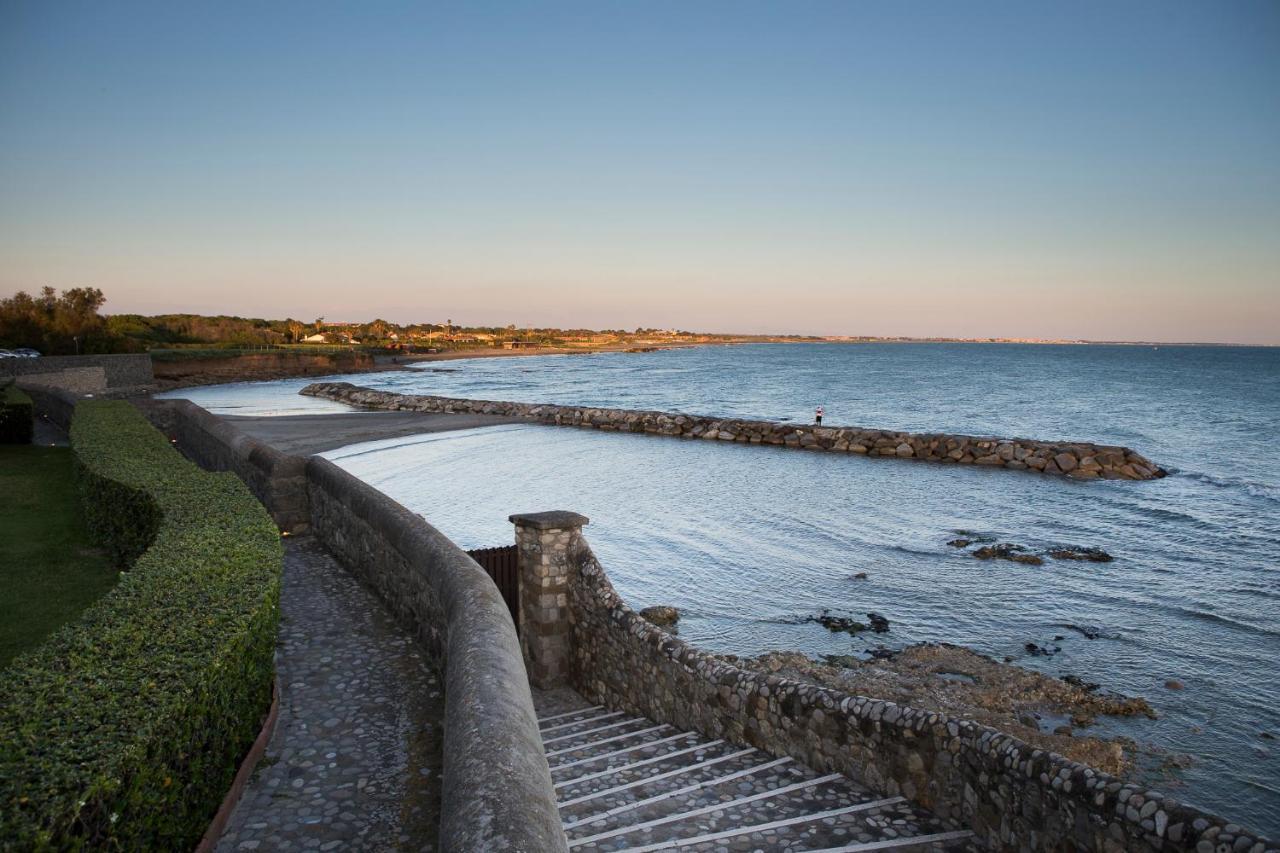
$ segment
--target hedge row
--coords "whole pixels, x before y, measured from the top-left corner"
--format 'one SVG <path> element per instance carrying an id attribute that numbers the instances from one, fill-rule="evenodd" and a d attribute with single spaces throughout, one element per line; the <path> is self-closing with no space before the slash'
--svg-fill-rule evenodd
<path id="1" fill-rule="evenodd" d="M 34 409 L 32 399 L 11 382 L 0 388 L 0 444 L 30 444 L 33 436 L 33 425 Z"/>
<path id="2" fill-rule="evenodd" d="M 6 849 L 191 849 L 206 829 L 270 706 L 282 555 L 279 535 L 269 516 L 234 475 L 206 473 L 187 461 L 129 404 L 118 400 L 79 403 L 70 430 L 85 507 L 94 533 L 129 570 L 113 590 L 88 609 L 80 622 L 65 628 L 0 673 L 0 844 Z"/>

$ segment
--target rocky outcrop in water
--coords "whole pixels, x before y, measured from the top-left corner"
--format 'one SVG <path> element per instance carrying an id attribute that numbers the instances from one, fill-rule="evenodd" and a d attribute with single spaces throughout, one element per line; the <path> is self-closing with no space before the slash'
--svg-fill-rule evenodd
<path id="1" fill-rule="evenodd" d="M 306 386 L 300 393 L 369 408 L 440 413 L 488 414 L 526 419 L 538 423 L 782 447 L 954 464 L 988 466 L 1066 476 L 1076 479 L 1114 479 L 1147 480 L 1166 476 L 1162 468 L 1129 448 L 1080 442 L 1061 442 L 937 433 L 911 433 L 850 427 L 822 426 L 724 418 L 665 412 L 584 407 L 395 394 L 338 382 L 323 382 Z"/>

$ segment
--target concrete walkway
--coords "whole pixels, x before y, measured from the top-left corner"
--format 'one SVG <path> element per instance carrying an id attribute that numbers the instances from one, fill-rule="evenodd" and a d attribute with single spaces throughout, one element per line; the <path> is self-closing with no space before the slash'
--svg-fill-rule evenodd
<path id="1" fill-rule="evenodd" d="M 277 660 L 281 705 L 278 723 L 265 755 L 234 812 L 217 850 L 434 850 L 439 816 L 444 706 L 443 691 L 412 638 L 399 628 L 382 606 L 313 539 L 287 539 Z"/>
<path id="2" fill-rule="evenodd" d="M 570 690 L 534 693 L 544 742 L 571 851 L 686 849 L 696 851 L 895 851 L 901 853 L 980 851 L 972 833 L 947 823 L 900 798 L 879 796 L 839 774 L 820 774 L 789 758 L 776 758 L 761 751 L 708 738 L 627 713 L 589 705 Z"/>
<path id="3" fill-rule="evenodd" d="M 529 423 L 525 420 L 489 415 L 370 411 L 345 413 L 275 416 L 222 416 L 227 422 L 248 435 L 264 442 L 287 454 L 306 456 L 353 444 L 418 434 L 441 432 L 512 423 Z"/>

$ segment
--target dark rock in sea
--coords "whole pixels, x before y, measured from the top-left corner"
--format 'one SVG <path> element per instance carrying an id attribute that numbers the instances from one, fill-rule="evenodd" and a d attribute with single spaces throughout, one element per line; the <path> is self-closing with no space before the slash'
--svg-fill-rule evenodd
<path id="1" fill-rule="evenodd" d="M 1088 682 L 1073 674 L 1063 675 L 1061 680 L 1066 683 L 1088 692 L 1096 691 L 1100 685 L 1092 682 Z"/>
<path id="2" fill-rule="evenodd" d="M 868 573 L 864 572 L 859 572 L 853 575 L 853 579 L 858 580 L 868 580 Z"/>
<path id="3" fill-rule="evenodd" d="M 883 646 L 879 646 L 874 649 L 868 650 L 867 654 L 874 660 L 890 660 L 895 657 L 898 653 L 897 651 Z"/>
<path id="4" fill-rule="evenodd" d="M 875 612 L 868 612 L 867 615 L 872 631 L 876 633 L 887 633 L 890 629 L 890 624 L 888 619 Z"/>
<path id="5" fill-rule="evenodd" d="M 1060 642 L 1066 639 L 1067 638 L 1063 635 L 1055 635 L 1054 640 L 1056 642 Z"/>
<path id="6" fill-rule="evenodd" d="M 1258 736 L 1262 739 L 1267 740 L 1276 740 L 1276 736 L 1269 732 L 1264 731 L 1260 732 Z"/>
<path id="7" fill-rule="evenodd" d="M 1025 553 L 1027 549 L 1023 546 L 1010 543 L 1000 543 L 995 545 L 984 546 L 972 552 L 975 558 L 984 560 L 995 559 L 1002 559 L 1014 562 L 1031 565 L 1043 565 L 1043 559 L 1037 555 Z"/>
<path id="8" fill-rule="evenodd" d="M 965 548 L 974 543 L 973 540 L 966 538 L 957 538 L 946 542 L 947 545 L 958 548 Z"/>
<path id="9" fill-rule="evenodd" d="M 1041 646 L 1033 642 L 1027 642 L 1024 647 L 1027 652 L 1032 656 L 1039 656 L 1050 657 L 1062 650 L 1057 646 L 1050 648 L 1047 646 Z"/>
<path id="10" fill-rule="evenodd" d="M 1164 686 L 1168 689 L 1178 691 L 1185 689 L 1184 683 L 1175 679 L 1167 680 Z"/>
<path id="11" fill-rule="evenodd" d="M 816 622 L 826 628 L 833 633 L 845 632 L 851 635 L 855 635 L 868 629 L 867 625 L 852 618 L 834 615 L 828 610 L 824 609 L 820 614 L 808 617 L 803 621 Z"/>
<path id="12" fill-rule="evenodd" d="M 1079 561 L 1099 562 L 1101 563 L 1114 561 L 1114 557 L 1102 549 L 1091 547 L 1066 546 L 1050 550 L 1048 555 L 1056 559 Z"/>
<path id="13" fill-rule="evenodd" d="M 1060 725 L 1053 730 L 1053 734 L 1070 737 L 1074 734 L 1073 733 L 1072 727 L 1068 725 Z"/>
<path id="14" fill-rule="evenodd" d="M 1097 720 L 1091 715 L 1081 712 L 1072 713 L 1071 720 L 1072 726 L 1076 728 L 1086 728 L 1093 725 Z"/>
<path id="15" fill-rule="evenodd" d="M 1114 631 L 1097 626 L 1068 624 L 1064 624 L 1060 626 L 1076 632 L 1091 640 L 1100 639 L 1118 639 L 1121 635 Z"/>
<path id="16" fill-rule="evenodd" d="M 676 607 L 659 605 L 646 608 L 640 611 L 640 616 L 655 625 L 665 628 L 673 628 L 679 622 L 679 613 Z"/>

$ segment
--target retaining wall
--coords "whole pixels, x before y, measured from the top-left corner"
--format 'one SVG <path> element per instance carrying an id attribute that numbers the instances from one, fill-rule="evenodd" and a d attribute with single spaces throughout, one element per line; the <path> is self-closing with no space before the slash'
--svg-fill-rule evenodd
<path id="1" fill-rule="evenodd" d="M 223 420 L 187 400 L 139 401 L 139 406 L 154 424 L 173 440 L 185 455 L 206 469 L 235 472 L 268 510 L 279 527 L 293 533 L 304 533 L 310 526 L 310 520 L 304 458 L 285 454 L 268 445 L 241 432 Z"/>
<path id="2" fill-rule="evenodd" d="M 369 408 L 428 412 L 488 414 L 520 418 L 543 424 L 575 426 L 605 430 L 768 445 L 955 464 L 972 464 L 1069 476 L 1078 479 L 1117 479 L 1146 480 L 1166 476 L 1162 468 L 1129 448 L 1083 442 L 1062 442 L 935 433 L 913 433 L 846 427 L 802 425 L 651 411 L 581 407 L 394 394 L 343 383 L 309 384 L 300 393 Z"/>
<path id="3" fill-rule="evenodd" d="M 121 354 L 66 356 L 46 356 L 38 358 L 12 358 L 0 359 L 0 376 L 13 376 L 78 393 L 93 393 L 108 390 L 143 388 L 155 384 L 150 354 Z"/>
<path id="4" fill-rule="evenodd" d="M 498 590 L 483 570 L 449 539 L 401 505 L 321 457 L 312 457 L 306 462 L 314 533 L 346 566 L 381 597 L 399 621 L 413 630 L 444 673 L 446 705 L 441 845 L 446 850 L 563 851 L 567 849 L 514 624 Z"/>
<path id="5" fill-rule="evenodd" d="M 840 772 L 888 796 L 902 795 L 975 831 L 992 850 L 1114 853 L 1168 851 L 1278 853 L 1274 844 L 1165 795 L 1120 780 L 976 723 L 740 669 L 697 649 L 641 618 L 622 601 L 577 529 L 568 534 L 571 682 L 590 701 L 783 756 L 789 755 L 819 771 Z"/>

